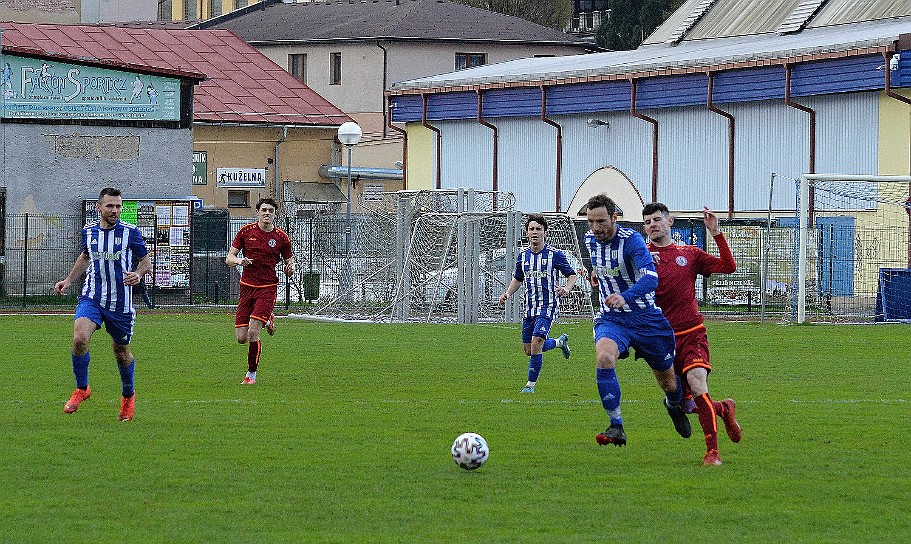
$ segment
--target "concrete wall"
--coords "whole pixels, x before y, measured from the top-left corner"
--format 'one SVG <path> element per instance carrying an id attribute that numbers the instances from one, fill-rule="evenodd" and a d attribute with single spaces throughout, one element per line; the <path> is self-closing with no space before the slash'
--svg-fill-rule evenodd
<path id="1" fill-rule="evenodd" d="M 16 0 L 0 0 L 0 21 L 31 22 L 68 24 L 76 24 L 81 22 L 82 0 L 36 0 L 32 1 Z M 94 0 L 86 0 L 91 2 Z"/>
<path id="2" fill-rule="evenodd" d="M 192 132 L 188 129 L 175 129 L 14 123 L 1 123 L 0 131 L 3 147 L 0 156 L 0 170 L 7 195 L 7 214 L 33 213 L 44 214 L 80 214 L 82 198 L 96 196 L 101 187 L 112 186 L 120 188 L 126 198 L 145 196 L 186 196 L 192 194 Z"/>

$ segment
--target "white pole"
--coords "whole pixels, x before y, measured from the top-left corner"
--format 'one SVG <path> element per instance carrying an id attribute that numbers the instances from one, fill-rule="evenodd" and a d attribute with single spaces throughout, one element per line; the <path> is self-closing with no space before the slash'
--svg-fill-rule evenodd
<path id="1" fill-rule="evenodd" d="M 806 174 L 800 176 L 799 181 L 799 226 L 798 269 L 797 323 L 803 323 L 806 318 L 806 285 L 807 263 L 807 235 L 809 212 L 809 181 Z"/>

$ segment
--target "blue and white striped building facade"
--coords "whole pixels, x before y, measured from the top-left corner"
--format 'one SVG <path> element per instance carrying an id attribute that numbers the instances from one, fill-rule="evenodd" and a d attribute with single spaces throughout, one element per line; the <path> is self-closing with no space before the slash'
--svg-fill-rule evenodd
<path id="1" fill-rule="evenodd" d="M 523 59 L 399 83 L 387 95 L 393 122 L 405 123 L 407 138 L 406 180 L 408 189 L 470 187 L 514 192 L 521 211 L 566 211 L 584 180 L 599 168 L 611 167 L 623 173 L 645 201 L 661 200 L 676 210 L 701 210 L 703 204 L 737 218 L 766 211 L 769 204 L 769 180 L 773 173 L 795 178 L 802 173 L 908 174 L 911 161 L 911 105 L 902 101 L 911 82 L 911 18 L 898 18 L 804 29 L 796 33 L 774 33 L 646 45 L 636 50 L 563 57 Z M 773 209 L 793 209 L 793 188 L 780 183 L 773 196 Z M 609 123 L 590 126 L 590 118 Z"/>

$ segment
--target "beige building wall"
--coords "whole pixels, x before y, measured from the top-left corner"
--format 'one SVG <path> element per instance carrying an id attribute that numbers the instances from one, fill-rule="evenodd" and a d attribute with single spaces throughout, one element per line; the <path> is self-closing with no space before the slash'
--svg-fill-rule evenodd
<path id="1" fill-rule="evenodd" d="M 436 173 L 436 133 L 418 123 L 408 123 L 406 127 L 408 140 L 407 185 L 409 190 L 435 189 Z"/>
<path id="2" fill-rule="evenodd" d="M 561 46 L 555 47 L 496 44 L 474 44 L 410 42 L 385 42 L 380 40 L 332 44 L 315 44 L 284 46 L 255 46 L 264 54 L 280 66 L 289 69 L 289 55 L 306 54 L 306 77 L 304 83 L 355 120 L 363 130 L 363 145 L 379 141 L 384 141 L 371 154 L 353 159 L 355 165 L 368 167 L 389 168 L 402 157 L 401 138 L 397 132 L 389 130 L 385 125 L 385 91 L 397 82 L 449 72 L 454 69 L 456 53 L 486 53 L 488 64 L 537 55 L 568 55 L 580 53 L 580 49 Z M 332 53 L 341 53 L 341 84 L 330 84 L 330 60 Z M 413 154 L 409 149 L 409 160 Z"/>
<path id="3" fill-rule="evenodd" d="M 252 217 L 252 207 L 260 197 L 274 196 L 281 203 L 283 190 L 281 183 L 285 181 L 299 181 L 332 183 L 332 180 L 321 178 L 318 173 L 320 166 L 332 162 L 336 130 L 332 128 L 288 128 L 286 138 L 282 143 L 283 127 L 270 127 L 266 128 L 207 125 L 194 125 L 193 150 L 207 152 L 206 185 L 193 185 L 194 196 L 202 199 L 206 208 L 228 208 L 231 216 Z M 218 187 L 217 168 L 266 169 L 266 187 L 256 188 L 230 188 Z M 228 207 L 228 191 L 247 191 L 249 207 Z M 275 185 L 276 173 L 275 160 L 278 143 L 278 174 L 279 186 Z"/>
<path id="4" fill-rule="evenodd" d="M 880 96 L 878 142 L 879 140 L 878 169 L 880 175 L 911 175 L 911 143 L 908 136 L 911 132 L 911 105 L 890 97 L 883 92 Z M 911 93 L 907 90 L 895 90 L 896 94 L 907 97 L 911 97 Z"/>

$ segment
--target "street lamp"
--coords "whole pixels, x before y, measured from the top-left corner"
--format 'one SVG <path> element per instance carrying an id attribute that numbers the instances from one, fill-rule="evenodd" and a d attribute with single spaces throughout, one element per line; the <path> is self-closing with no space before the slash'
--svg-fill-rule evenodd
<path id="1" fill-rule="evenodd" d="M 337 135 L 338 139 L 347 149 L 347 195 L 345 236 L 346 244 L 346 269 L 344 291 L 346 291 L 350 288 L 351 272 L 351 260 L 350 251 L 351 241 L 352 181 L 351 169 L 352 155 L 352 149 L 360 140 L 362 136 L 362 132 L 361 128 L 357 123 L 349 121 L 344 123 L 339 127 Z"/>

